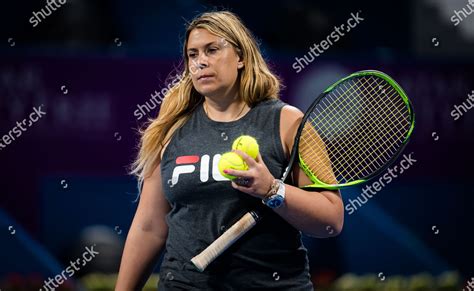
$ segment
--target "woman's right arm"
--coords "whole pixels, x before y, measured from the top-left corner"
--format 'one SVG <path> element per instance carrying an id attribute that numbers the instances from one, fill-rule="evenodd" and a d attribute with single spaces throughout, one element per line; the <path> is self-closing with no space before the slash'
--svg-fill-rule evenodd
<path id="1" fill-rule="evenodd" d="M 166 215 L 170 210 L 170 206 L 164 195 L 162 188 L 160 165 L 158 165 L 151 176 L 144 180 L 143 189 L 140 196 L 139 204 L 129 231 L 126 241 L 119 272 L 115 291 L 127 290 L 141 290 L 153 270 L 165 243 L 168 233 L 168 227 L 165 220 Z"/>

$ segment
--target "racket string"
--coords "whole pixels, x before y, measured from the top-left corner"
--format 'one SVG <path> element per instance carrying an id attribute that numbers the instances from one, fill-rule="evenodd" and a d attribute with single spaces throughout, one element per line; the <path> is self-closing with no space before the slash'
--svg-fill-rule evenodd
<path id="1" fill-rule="evenodd" d="M 343 104 L 343 103 L 345 99 L 341 98 L 338 99 L 343 101 L 339 102 L 341 103 L 333 102 L 329 102 L 329 105 L 324 102 L 327 100 L 322 100 L 322 104 L 325 106 L 321 111 L 329 112 L 334 110 L 332 108 L 339 109 L 341 104 Z M 334 177 L 334 175 L 331 167 L 326 166 L 326 175 L 324 175 L 321 179 L 326 182 L 324 178 L 330 177 Z M 318 115 L 314 112 L 312 113 L 316 116 L 312 119 L 311 119 L 310 123 L 313 127 L 317 127 L 313 125 L 314 121 L 318 118 Z M 324 127 L 324 122 L 318 122 L 318 126 L 319 124 L 321 129 Z M 341 97 L 349 92 L 347 89 L 341 96 Z M 328 119 L 327 115 L 324 119 L 326 122 Z M 317 142 L 319 143 L 316 143 L 319 147 L 322 143 Z M 350 87 L 352 88 L 357 84 L 355 83 Z M 333 126 L 332 125 L 333 132 L 335 127 Z M 337 161 L 340 159 L 331 159 Z M 336 92 L 336 93 L 340 93 L 337 91 L 338 88 L 337 87 Z M 314 140 L 310 141 L 314 143 Z M 308 148 L 312 148 L 309 145 Z M 323 152 L 326 149 L 322 149 Z M 333 155 L 335 154 L 329 153 Z M 353 108 L 355 108 L 354 105 Z M 328 109 L 331 108 L 331 110 Z M 320 121 L 322 121 L 321 118 Z M 327 121 L 326 124 L 328 124 Z M 310 144 L 310 142 L 307 143 Z M 330 179 L 333 180 L 335 179 Z"/>
<path id="2" fill-rule="evenodd" d="M 363 117 L 359 123 L 362 127 L 359 126 L 357 134 L 354 136 L 359 137 L 359 140 L 356 139 L 351 143 L 356 145 L 356 148 L 353 147 L 350 153 L 345 153 L 346 157 L 345 159 L 335 159 L 346 161 L 356 159 L 360 161 L 368 161 L 364 166 L 361 162 L 358 171 L 355 169 L 347 169 L 346 173 L 341 172 L 341 175 L 347 174 L 351 170 L 357 171 L 357 172 L 352 173 L 359 177 L 364 170 L 371 171 L 370 166 L 375 163 L 380 167 L 379 160 L 383 163 L 387 161 L 390 156 L 391 151 L 390 150 L 393 145 L 397 146 L 401 142 L 398 140 L 390 139 L 393 135 L 393 130 L 390 135 L 385 132 L 385 135 L 381 130 L 385 129 L 392 130 L 398 126 L 394 126 L 394 121 L 398 119 L 388 118 L 382 114 L 386 114 L 389 103 L 383 102 L 375 102 L 378 100 L 372 100 L 372 102 L 368 102 L 368 104 L 379 104 L 379 106 L 368 107 L 365 111 L 369 111 L 369 114 L 362 114 Z M 360 95 L 363 93 L 370 93 L 369 98 L 373 98 L 375 96 L 368 90 L 361 91 L 360 86 L 356 86 L 355 93 Z M 366 147 L 365 151 L 361 152 L 366 156 L 358 157 L 350 154 L 352 153 L 356 154 L 361 151 L 361 147 Z M 396 106 L 392 101 L 392 97 L 395 93 L 389 96 L 384 96 L 385 100 L 390 100 L 392 107 Z M 367 115 L 371 120 L 380 121 L 383 121 L 375 123 L 367 120 Z M 370 133 L 366 136 L 360 133 L 360 131 Z M 384 144 L 379 144 L 377 149 L 377 142 L 382 140 Z M 379 135 L 381 131 L 384 136 Z M 380 87 L 380 83 L 376 83 Z M 365 137 L 365 139 L 360 139 Z"/>
<path id="3" fill-rule="evenodd" d="M 357 159 L 362 161 L 375 162 L 378 166 L 382 166 L 378 162 L 381 158 L 387 160 L 386 156 L 394 152 L 390 152 L 391 146 L 396 145 L 401 141 L 389 138 L 394 135 L 392 131 L 390 135 L 385 132 L 385 136 L 380 136 L 381 129 L 387 130 L 393 130 L 393 128 L 397 128 L 393 121 L 398 120 L 393 118 L 387 118 L 387 116 L 382 116 L 387 113 L 388 104 L 383 102 L 376 102 L 376 100 L 372 100 L 369 104 L 380 104 L 379 106 L 375 106 L 364 110 L 369 114 L 363 114 L 362 122 L 359 122 L 358 134 L 354 135 L 360 139 L 358 141 L 356 137 L 353 141 L 359 148 L 352 148 L 354 152 L 360 151 L 362 147 L 367 147 L 365 151 L 365 157 L 361 157 L 349 156 L 345 159 Z M 394 94 L 383 97 L 392 103 L 392 107 L 397 106 L 391 101 Z M 360 131 L 370 133 L 365 140 L 360 138 L 365 136 L 360 134 Z M 360 90 L 360 86 L 356 86 L 358 87 L 354 92 L 360 95 L 363 91 Z M 367 115 L 371 120 L 380 121 L 383 121 L 375 123 L 367 122 Z M 364 170 L 364 167 L 359 167 L 360 169 L 358 175 Z M 365 168 L 370 167 L 370 164 L 366 164 Z M 380 87 L 380 82 L 375 84 Z M 373 94 L 368 97 L 373 98 Z M 364 93 L 369 90 L 364 90 Z M 381 140 L 384 144 L 380 143 Z"/>
<path id="4" fill-rule="evenodd" d="M 375 128 L 367 126 L 373 124 L 369 122 L 362 122 L 362 131 L 371 130 L 368 132 L 375 133 L 369 136 L 369 140 L 364 143 L 360 143 L 356 142 L 357 148 L 353 148 L 353 152 L 357 155 L 357 151 L 360 151 L 362 146 L 368 146 L 368 148 L 364 151 L 368 153 L 365 161 L 367 161 L 365 168 L 371 169 L 372 164 L 377 163 L 377 167 L 382 167 L 377 161 L 382 160 L 385 162 L 389 160 L 390 156 L 393 156 L 394 152 L 392 150 L 394 145 L 397 146 L 403 142 L 403 139 L 395 139 L 395 136 L 400 136 L 400 134 L 392 130 L 401 128 L 401 123 L 395 118 L 388 118 L 391 116 L 383 116 L 391 108 L 396 108 L 400 105 L 403 105 L 403 102 L 398 104 L 392 102 L 392 97 L 397 93 L 395 92 L 389 96 L 386 96 L 386 100 L 390 100 L 392 107 L 390 107 L 385 102 L 380 102 L 381 105 L 373 109 L 374 114 L 371 119 L 381 121 L 375 124 Z M 385 136 L 380 136 L 380 129 L 387 129 L 391 132 L 385 132 Z M 355 175 L 360 177 L 363 173 L 364 167 L 361 167 L 360 171 Z M 350 159 L 359 158 L 353 155 L 348 157 L 346 160 Z M 382 141 L 387 141 L 383 144 L 379 143 Z M 364 121 L 366 121 L 367 117 L 364 117 Z M 398 109 L 397 113 L 401 113 Z M 362 136 L 361 134 L 356 136 Z M 360 94 L 361 92 L 356 92 Z"/>
<path id="5" fill-rule="evenodd" d="M 340 112 L 341 105 L 343 105 L 345 110 L 345 107 L 348 107 L 349 104 L 347 102 L 343 102 L 346 100 L 341 98 L 338 100 L 342 100 L 342 102 L 334 102 L 328 103 L 334 106 L 332 107 L 334 108 Z M 335 120 L 345 120 L 340 118 L 338 119 L 332 118 L 332 116 L 327 116 L 324 118 L 325 122 L 328 118 Z M 333 126 L 331 127 L 332 131 L 337 131 L 334 129 L 340 127 L 340 123 Z M 337 162 L 338 161 L 343 161 L 345 160 L 336 157 L 332 159 Z M 334 156 L 337 155 L 341 148 L 337 148 L 338 152 L 334 153 L 330 153 Z M 329 111 L 334 111 L 332 110 L 328 110 L 329 106 L 326 106 L 325 110 L 323 110 L 327 113 Z M 322 122 L 318 122 L 318 126 L 319 124 L 321 129 L 323 127 L 324 123 Z M 351 87 L 351 89 L 355 86 L 357 86 L 357 82 L 354 82 Z M 346 89 L 348 88 L 346 87 L 345 87 L 345 92 L 346 94 L 351 91 Z M 317 116 L 316 117 L 312 119 L 312 123 L 316 120 Z M 351 108 L 356 108 L 356 106 L 351 106 Z M 338 93 L 337 89 L 335 93 L 339 94 L 339 91 Z M 345 123 L 345 126 L 348 127 L 347 123 Z M 311 124 L 315 127 L 316 127 L 314 124 Z M 328 105 L 326 104 L 323 102 L 324 105 Z M 346 103 L 345 105 L 343 104 Z"/>
<path id="6" fill-rule="evenodd" d="M 300 143 L 302 160 L 309 161 L 311 170 L 324 168 L 316 175 L 322 182 L 343 183 L 347 180 L 353 180 L 365 174 L 369 174 L 375 164 L 381 167 L 380 163 L 384 164 L 403 143 L 404 137 L 409 129 L 410 123 L 408 117 L 402 119 L 398 118 L 406 115 L 406 104 L 398 99 L 393 100 L 398 93 L 385 79 L 379 82 L 373 76 L 368 78 L 359 78 L 352 80 L 348 89 L 345 81 L 325 97 L 310 115 L 308 124 L 314 129 L 310 130 L 305 123 Z M 350 130 L 357 130 L 355 133 L 346 134 Z M 332 124 L 329 122 L 335 120 L 339 121 Z M 354 159 L 361 161 L 354 164 Z M 329 161 L 334 161 L 333 166 Z M 350 143 L 355 146 L 349 147 Z M 346 137 L 345 140 L 339 137 Z M 351 167 L 352 163 L 356 167 Z"/>
<path id="7" fill-rule="evenodd" d="M 305 131 L 303 135 L 303 141 L 302 143 L 304 146 L 306 141 L 306 148 L 310 150 L 316 148 L 316 147 L 311 147 L 312 144 L 317 145 L 317 151 L 311 151 L 311 155 L 303 155 L 308 157 L 302 159 L 307 160 L 313 160 L 318 157 L 318 152 L 327 152 L 326 148 L 323 142 L 315 142 L 314 138 L 315 134 L 309 135 L 307 134 L 308 130 L 305 124 Z M 324 174 L 316 175 L 324 182 L 328 183 L 328 176 L 332 182 L 337 183 L 334 178 L 334 175 L 330 163 L 324 163 L 323 167 L 317 162 L 314 167 L 323 168 Z M 331 111 L 341 105 L 336 102 L 331 102 L 328 104 L 325 103 L 326 100 L 322 100 L 322 107 L 326 112 Z M 313 115 L 316 116 L 309 120 L 311 121 L 308 123 L 313 127 L 315 127 L 313 123 L 319 116 L 314 112 L 309 116 Z M 322 122 L 318 122 L 320 128 L 324 128 L 324 120 L 319 120 Z M 324 134 L 323 139 L 327 136 L 326 132 L 321 132 Z M 307 141 L 304 137 L 311 137 L 311 139 Z M 341 97 L 339 100 L 345 101 Z M 329 111 L 329 109 L 332 105 L 332 107 Z M 352 87 L 355 85 L 354 83 Z"/>

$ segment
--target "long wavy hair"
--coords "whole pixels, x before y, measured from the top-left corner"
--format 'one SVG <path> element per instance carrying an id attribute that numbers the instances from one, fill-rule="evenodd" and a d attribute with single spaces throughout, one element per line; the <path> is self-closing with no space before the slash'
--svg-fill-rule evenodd
<path id="1" fill-rule="evenodd" d="M 144 130 L 140 130 L 141 137 L 138 155 L 132 166 L 131 173 L 138 177 L 140 188 L 145 178 L 149 177 L 160 162 L 164 145 L 170 140 L 175 132 L 187 121 L 194 110 L 203 100 L 203 96 L 194 89 L 186 51 L 190 31 L 198 28 L 205 29 L 215 35 L 224 39 L 231 44 L 245 65 L 240 70 L 238 75 L 239 95 L 248 106 L 252 107 L 262 101 L 269 99 L 278 99 L 280 90 L 280 80 L 269 68 L 261 54 L 257 43 L 253 35 L 244 25 L 238 16 L 228 11 L 204 12 L 187 25 L 183 49 L 183 67 L 178 81 L 165 95 L 157 118 L 149 120 Z"/>

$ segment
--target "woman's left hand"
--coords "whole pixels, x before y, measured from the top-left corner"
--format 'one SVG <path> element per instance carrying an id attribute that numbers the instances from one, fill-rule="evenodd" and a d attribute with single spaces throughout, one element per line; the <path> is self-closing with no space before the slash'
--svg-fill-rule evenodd
<path id="1" fill-rule="evenodd" d="M 268 169 L 259 153 L 256 160 L 251 157 L 245 153 L 239 150 L 234 150 L 234 152 L 241 156 L 247 164 L 249 168 L 245 171 L 229 169 L 224 170 L 224 173 L 238 177 L 232 181 L 233 188 L 248 194 L 257 198 L 263 199 L 269 191 L 274 180 L 273 176 Z"/>

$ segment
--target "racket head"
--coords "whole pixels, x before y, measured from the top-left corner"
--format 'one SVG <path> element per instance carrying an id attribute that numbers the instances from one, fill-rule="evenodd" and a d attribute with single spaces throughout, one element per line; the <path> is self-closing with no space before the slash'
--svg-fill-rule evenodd
<path id="1" fill-rule="evenodd" d="M 403 89 L 389 76 L 382 72 L 373 70 L 366 70 L 354 73 L 340 80 L 329 87 L 313 102 L 305 114 L 296 135 L 289 166 L 285 172 L 283 179 L 287 177 L 293 163 L 298 159 L 301 168 L 314 184 L 305 186 L 307 188 L 339 189 L 344 187 L 363 183 L 376 176 L 390 166 L 404 149 L 414 129 L 415 117 L 411 103 Z"/>

